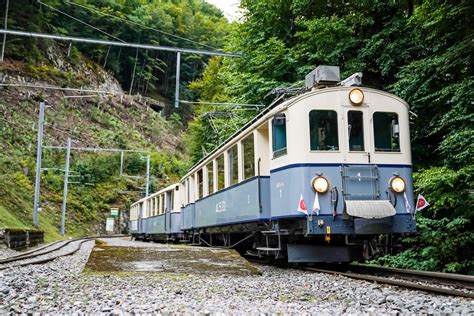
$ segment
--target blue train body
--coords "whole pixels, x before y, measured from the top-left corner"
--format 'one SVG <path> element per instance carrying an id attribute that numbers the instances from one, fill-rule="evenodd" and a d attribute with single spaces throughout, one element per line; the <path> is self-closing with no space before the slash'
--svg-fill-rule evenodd
<path id="1" fill-rule="evenodd" d="M 291 262 L 322 262 L 349 261 L 371 256 L 381 239 L 392 234 L 411 233 L 415 231 L 412 172 L 409 135 L 408 106 L 404 101 L 392 95 L 374 89 L 339 87 L 317 89 L 268 108 L 190 170 L 181 181 L 133 204 L 131 211 L 130 231 L 137 239 L 168 240 L 181 240 L 196 244 L 234 248 L 261 256 L 284 258 Z M 354 91 L 362 96 L 363 101 L 356 105 L 351 98 Z"/>

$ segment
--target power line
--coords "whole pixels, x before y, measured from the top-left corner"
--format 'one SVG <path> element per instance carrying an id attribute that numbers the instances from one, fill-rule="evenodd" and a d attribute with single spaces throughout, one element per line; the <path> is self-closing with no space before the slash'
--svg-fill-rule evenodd
<path id="1" fill-rule="evenodd" d="M 103 12 L 100 11 L 96 9 L 89 7 L 76 3 L 66 0 L 65 1 L 66 3 L 74 5 L 85 9 L 91 11 L 93 11 L 101 15 L 107 16 L 133 25 L 139 26 L 145 29 L 151 30 L 170 36 L 199 45 L 200 46 L 206 47 L 210 48 L 214 50 L 218 50 L 216 48 L 206 44 L 201 43 L 170 33 L 151 27 L 126 19 Z"/>
<path id="2" fill-rule="evenodd" d="M 71 150 L 84 151 L 89 151 L 96 152 L 100 151 L 105 152 L 123 152 L 142 153 L 148 153 L 151 151 L 143 150 L 136 150 L 124 149 L 114 148 L 84 147 L 71 147 Z M 67 149 L 67 147 L 65 146 L 44 146 L 41 148 L 48 149 Z"/>
<path id="3" fill-rule="evenodd" d="M 234 53 L 221 52 L 217 51 L 211 51 L 187 48 L 182 48 L 166 46 L 143 44 L 132 43 L 126 42 L 119 42 L 106 40 L 102 40 L 87 38 L 60 35 L 31 32 L 12 30 L 1 29 L 0 34 L 7 34 L 19 36 L 39 38 L 58 40 L 70 42 L 76 42 L 97 44 L 106 45 L 126 47 L 133 48 L 140 48 L 152 50 L 159 50 L 166 51 L 187 53 L 207 55 L 214 56 L 237 57 L 242 57 L 242 55 Z"/>
<path id="4" fill-rule="evenodd" d="M 102 33 L 119 41 L 124 42 L 123 40 L 98 28 L 79 19 L 62 11 L 47 4 L 39 0 L 37 0 L 37 2 L 49 8 L 74 20 L 89 27 Z"/>
<path id="5" fill-rule="evenodd" d="M 99 94 L 104 94 L 119 95 L 122 93 L 115 93 L 110 91 L 96 90 L 84 89 L 76 88 L 72 88 L 53 86 L 47 86 L 31 84 L 14 84 L 0 83 L 0 86 L 15 87 L 22 87 L 33 88 L 51 90 L 71 91 L 82 92 L 94 93 Z"/>
<path id="6" fill-rule="evenodd" d="M 233 106 L 241 106 L 260 107 L 265 107 L 265 105 L 257 104 L 249 104 L 233 103 L 229 103 L 211 102 L 195 102 L 191 101 L 179 100 L 179 102 L 184 104 L 199 105 L 214 105 Z"/>

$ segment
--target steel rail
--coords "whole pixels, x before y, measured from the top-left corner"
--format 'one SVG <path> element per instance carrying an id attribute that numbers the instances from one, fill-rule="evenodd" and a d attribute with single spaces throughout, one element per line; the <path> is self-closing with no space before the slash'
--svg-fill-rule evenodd
<path id="1" fill-rule="evenodd" d="M 73 250 L 66 253 L 67 254 L 62 254 L 48 258 L 41 259 L 7 266 L 0 267 L 0 271 L 12 268 L 35 264 L 39 264 L 49 262 L 61 257 L 71 255 L 78 251 L 83 243 L 87 241 L 94 240 L 102 238 L 112 238 L 123 237 L 127 235 L 114 235 L 110 236 L 106 236 L 86 237 L 78 238 L 67 240 L 62 244 L 58 247 L 42 252 L 37 251 L 48 247 L 63 241 L 65 240 L 58 241 L 42 247 L 41 249 L 36 249 L 31 251 L 24 256 L 24 254 L 13 256 L 0 260 L 0 264 L 5 264 L 13 262 L 20 261 L 28 259 L 45 255 L 61 249 L 74 242 L 80 241 L 79 246 Z"/>
<path id="2" fill-rule="evenodd" d="M 10 266 L 0 267 L 0 271 L 5 270 L 11 268 L 15 268 L 30 265 L 47 263 L 55 260 L 58 258 L 68 256 L 73 254 L 80 250 L 81 247 L 83 243 L 89 241 L 93 240 L 93 238 L 84 238 L 81 240 L 71 240 L 71 242 L 75 242 L 79 241 L 79 243 L 77 247 L 70 251 L 64 254 L 59 255 L 47 258 L 45 258 L 29 262 L 25 262 Z M 57 250 L 63 248 L 62 246 L 61 248 L 55 250 Z M 37 255 L 40 256 L 41 254 Z M 24 259 L 19 259 L 22 260 Z"/>
<path id="3" fill-rule="evenodd" d="M 71 243 L 76 241 L 79 239 L 72 239 L 66 241 L 58 247 L 41 252 L 34 252 L 29 254 L 23 255 L 18 255 L 14 257 L 10 257 L 2 260 L 0 260 L 0 264 L 4 264 L 12 262 L 24 260 L 32 258 L 51 253 L 52 252 L 56 251 L 65 247 Z"/>
<path id="4" fill-rule="evenodd" d="M 435 282 L 442 283 L 446 285 L 456 285 L 463 286 L 471 290 L 474 290 L 474 276 L 450 273 L 412 270 L 387 267 L 370 266 L 364 265 L 352 264 L 349 266 L 351 271 L 356 272 L 360 271 L 365 272 L 366 271 L 371 274 L 385 274 L 411 280 L 411 279 L 424 280 L 422 281 Z"/>
<path id="5" fill-rule="evenodd" d="M 34 32 L 29 32 L 14 30 L 0 29 L 0 34 L 3 34 L 37 38 L 50 39 L 63 41 L 105 45 L 108 46 L 114 46 L 134 48 L 165 51 L 187 53 L 215 56 L 236 57 L 243 57 L 239 54 L 195 49 L 187 48 L 181 48 L 157 45 L 143 44 L 95 39 L 61 35 L 40 33 Z"/>
<path id="6" fill-rule="evenodd" d="M 415 283 L 416 282 L 394 280 L 386 277 L 380 277 L 371 275 L 337 271 L 331 270 L 304 267 L 299 269 L 306 271 L 325 273 L 336 275 L 339 275 L 355 279 L 386 284 L 425 291 L 440 294 L 454 296 L 459 296 L 474 299 L 474 293 L 470 292 L 466 292 L 455 289 L 447 289 L 437 286 Z"/>
<path id="7" fill-rule="evenodd" d="M 0 259 L 0 264 L 5 262 L 3 261 L 5 260 L 9 260 L 14 258 L 23 257 L 25 256 L 39 251 L 57 244 L 64 241 L 65 240 L 58 240 L 53 242 L 42 246 L 37 248 L 32 249 L 28 251 L 15 255 Z"/>
<path id="8" fill-rule="evenodd" d="M 406 275 L 411 274 L 412 280 L 415 279 L 421 282 L 426 282 L 426 279 L 421 279 L 417 277 L 431 275 L 431 285 L 425 284 L 420 284 L 415 282 L 395 280 L 388 277 L 381 277 L 367 274 L 339 271 L 336 269 L 322 269 L 318 268 L 297 266 L 286 263 L 270 263 L 265 261 L 252 258 L 246 258 L 248 261 L 268 265 L 273 265 L 282 268 L 291 268 L 310 272 L 314 272 L 330 274 L 344 276 L 350 278 L 383 284 L 395 285 L 396 286 L 424 291 L 438 294 L 463 297 L 474 299 L 474 292 L 467 292 L 456 289 L 451 289 L 441 288 L 436 282 L 449 279 L 453 280 L 453 283 L 443 283 L 444 285 L 457 286 L 456 281 L 464 280 L 464 285 L 472 280 L 473 276 L 467 276 L 455 274 L 448 276 L 444 273 L 409 270 L 389 268 L 375 267 L 378 272 L 383 271 L 386 273 L 392 273 L 392 276 L 400 276 L 394 270 L 398 271 L 400 270 L 404 271 Z M 367 267 L 360 265 L 350 265 L 349 269 L 355 267 Z M 470 283 L 472 287 L 474 283 Z"/>

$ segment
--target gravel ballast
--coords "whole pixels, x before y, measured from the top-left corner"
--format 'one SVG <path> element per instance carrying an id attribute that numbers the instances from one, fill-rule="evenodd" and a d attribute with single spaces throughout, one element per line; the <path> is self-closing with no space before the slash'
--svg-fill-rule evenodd
<path id="1" fill-rule="evenodd" d="M 338 276 L 265 266 L 257 266 L 262 275 L 241 276 L 217 275 L 207 275 L 188 273 L 150 273 L 144 272 L 100 273 L 82 272 L 94 245 L 92 241 L 83 244 L 81 250 L 74 255 L 60 258 L 47 264 L 8 269 L 0 272 L 0 314 L 9 313 L 112 313 L 116 314 L 139 313 L 182 313 L 219 314 L 296 313 L 350 314 L 411 313 L 441 313 L 468 314 L 474 313 L 474 301 L 469 299 L 437 295 L 346 278 Z M 117 238 L 106 240 L 109 245 L 135 247 L 169 247 L 165 245 L 136 242 Z"/>

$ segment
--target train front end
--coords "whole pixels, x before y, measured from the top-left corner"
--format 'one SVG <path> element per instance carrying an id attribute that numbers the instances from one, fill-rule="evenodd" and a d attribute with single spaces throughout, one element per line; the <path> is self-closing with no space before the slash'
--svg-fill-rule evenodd
<path id="1" fill-rule="evenodd" d="M 388 249 L 391 235 L 415 232 L 411 154 L 409 128 L 409 109 L 407 103 L 395 96 L 378 90 L 366 88 L 337 86 L 314 89 L 282 107 L 272 120 L 273 158 L 271 162 L 270 182 L 272 219 L 277 221 L 278 231 L 287 236 L 287 254 L 289 262 L 343 262 L 370 257 L 383 249 Z M 280 149 L 274 145 L 283 144 Z"/>

